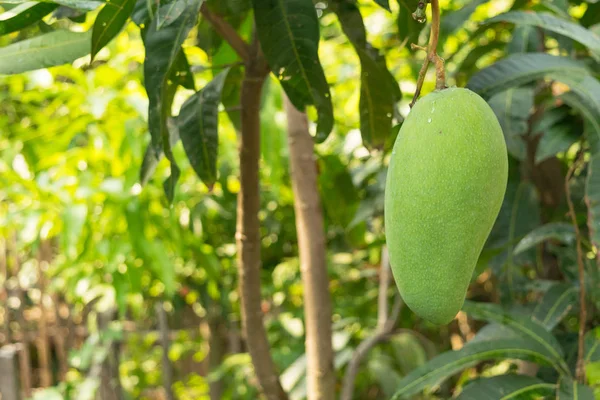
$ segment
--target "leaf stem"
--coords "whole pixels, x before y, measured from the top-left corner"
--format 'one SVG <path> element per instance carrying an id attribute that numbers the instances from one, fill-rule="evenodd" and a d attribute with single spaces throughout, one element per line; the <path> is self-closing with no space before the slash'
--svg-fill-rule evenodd
<path id="1" fill-rule="evenodd" d="M 578 353 L 576 367 L 576 378 L 580 383 L 584 383 L 585 372 L 584 357 L 584 339 L 587 315 L 585 300 L 584 258 L 583 257 L 581 233 L 576 219 L 576 215 L 571 197 L 569 182 L 575 170 L 581 163 L 584 152 L 581 150 L 577 157 L 569 169 L 565 178 L 565 193 L 571 219 L 575 230 L 576 238 L 577 257 L 579 281 L 580 310 L 578 340 Z"/>
<path id="2" fill-rule="evenodd" d="M 439 4 L 438 0 L 430 0 L 432 11 L 432 19 L 429 43 L 427 51 L 427 55 L 420 70 L 415 94 L 410 105 L 411 109 L 416 102 L 420 94 L 429 64 L 429 62 L 433 62 L 435 64 L 436 72 L 436 89 L 439 90 L 446 88 L 445 78 L 444 61 L 437 53 L 437 47 L 439 38 L 440 16 Z M 424 14 L 424 10 L 426 6 L 425 1 L 420 1 L 417 10 L 413 15 L 418 21 L 422 21 L 417 16 Z M 410 46 L 413 48 L 422 49 L 420 46 Z"/>

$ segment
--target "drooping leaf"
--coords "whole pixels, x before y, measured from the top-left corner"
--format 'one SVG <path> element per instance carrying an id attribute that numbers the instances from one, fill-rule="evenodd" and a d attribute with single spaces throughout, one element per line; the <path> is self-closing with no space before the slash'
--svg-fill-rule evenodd
<path id="1" fill-rule="evenodd" d="M 554 336 L 542 325 L 536 322 L 532 321 L 530 317 L 507 312 L 497 305 L 489 303 L 478 303 L 466 300 L 462 310 L 471 317 L 477 319 L 482 319 L 491 322 L 495 322 L 507 326 L 520 333 L 522 337 L 526 337 L 539 345 L 539 348 L 552 363 L 555 368 L 565 374 L 570 374 L 569 369 L 563 359 L 564 354 L 560 345 Z"/>
<path id="2" fill-rule="evenodd" d="M 567 223 L 558 222 L 554 223 L 549 223 L 536 228 L 525 236 L 517 245 L 514 250 L 515 255 L 532 248 L 545 241 L 551 239 L 559 241 L 566 244 L 571 244 L 575 238 L 575 234 L 573 226 Z"/>
<path id="3" fill-rule="evenodd" d="M 21 30 L 39 21 L 44 17 L 56 9 L 59 5 L 48 3 L 26 2 L 6 11 L 0 15 L 0 35 L 3 35 Z"/>
<path id="4" fill-rule="evenodd" d="M 508 374 L 487 378 L 480 378 L 467 385 L 457 398 L 457 400 L 494 400 L 498 399 L 533 400 L 544 398 L 548 398 L 555 393 L 557 384 L 548 383 L 534 377 L 512 374 Z"/>
<path id="5" fill-rule="evenodd" d="M 28 71 L 70 63 L 77 59 L 89 54 L 91 49 L 90 44 L 91 32 L 76 32 L 65 30 L 59 30 L 45 34 L 29 39 L 14 43 L 0 49 L 0 74 L 16 74 Z"/>
<path id="6" fill-rule="evenodd" d="M 179 134 L 185 151 L 192 167 L 200 179 L 211 189 L 217 178 L 218 125 L 219 106 L 222 88 L 229 69 L 225 69 L 216 76 L 201 90 L 189 97 L 183 105 L 177 120 Z"/>
<path id="7" fill-rule="evenodd" d="M 595 398 L 593 391 L 590 387 L 576 382 L 568 378 L 562 378 L 559 383 L 558 392 L 557 390 L 556 400 L 594 400 Z"/>
<path id="8" fill-rule="evenodd" d="M 144 81 L 149 100 L 148 122 L 154 150 L 157 154 L 162 150 L 171 164 L 171 174 L 164 185 L 167 198 L 172 201 L 176 182 L 179 176 L 180 172 L 172 153 L 169 141 L 169 132 L 167 126 L 167 119 L 170 115 L 171 106 L 177 85 L 169 82 L 169 77 L 173 67 L 177 62 L 181 50 L 181 46 L 196 23 L 198 13 L 202 4 L 203 0 L 190 0 L 187 11 L 183 13 L 175 21 L 159 30 L 156 17 L 151 23 L 144 35 L 144 42 L 146 49 L 146 56 L 144 64 Z"/>
<path id="9" fill-rule="evenodd" d="M 399 38 L 400 40 L 409 44 L 412 43 L 417 43 L 418 36 L 423 29 L 424 25 L 416 21 L 412 16 L 412 14 L 417 7 L 418 1 L 412 0 L 397 0 L 400 7 L 398 14 L 397 22 Z"/>
<path id="10" fill-rule="evenodd" d="M 154 173 L 159 162 L 162 157 L 162 151 L 157 153 L 154 149 L 151 143 L 146 147 L 140 171 L 139 177 L 140 183 L 143 187 L 148 182 Z M 179 140 L 179 134 L 175 126 L 169 129 L 169 136 L 170 146 L 173 147 Z"/>
<path id="11" fill-rule="evenodd" d="M 513 87 L 518 86 L 549 75 L 553 73 L 558 74 L 563 77 L 582 77 L 589 74 L 587 67 L 582 63 L 567 57 L 554 56 L 543 53 L 521 53 L 511 55 L 480 71 L 471 77 L 467 85 L 468 88 L 478 93 L 484 97 L 490 97 L 497 93 Z"/>
<path id="12" fill-rule="evenodd" d="M 91 57 L 94 58 L 96 54 L 114 38 L 121 30 L 132 13 L 135 5 L 136 0 L 107 0 L 106 4 L 98 14 L 94 23 L 92 31 L 92 36 Z"/>
<path id="13" fill-rule="evenodd" d="M 535 162 L 539 163 L 544 160 L 555 155 L 559 152 L 565 151 L 574 143 L 578 140 L 583 130 L 576 121 L 569 117 L 568 107 L 564 106 L 550 109 L 544 112 L 543 116 L 533 125 L 531 130 L 533 135 L 542 135 L 536 149 Z"/>
<path id="14" fill-rule="evenodd" d="M 318 57 L 319 33 L 319 24 L 315 8 L 312 2 L 304 0 L 253 0 L 257 33 L 261 43 L 261 47 L 272 71 L 278 78 L 292 104 L 299 110 L 303 110 L 308 106 L 312 105 L 316 107 L 318 116 L 316 138 L 318 142 L 324 141 L 333 128 L 333 108 L 328 84 Z"/>
<path id="15" fill-rule="evenodd" d="M 335 3 L 334 8 L 344 32 L 354 47 L 361 63 L 361 82 L 359 107 L 360 111 L 360 128 L 364 145 L 369 148 L 383 148 L 391 133 L 392 120 L 395 113 L 395 104 L 401 99 L 401 93 L 395 79 L 386 67 L 385 58 L 379 54 L 378 50 L 370 46 L 366 38 L 366 32 L 362 17 L 356 3 L 340 0 Z"/>
<path id="16" fill-rule="evenodd" d="M 537 321 L 541 324 L 548 330 L 552 330 L 567 314 L 577 302 L 577 288 L 571 285 L 562 283 L 555 284 L 545 293 L 540 302 L 536 307 L 533 314 L 533 319 Z"/>
<path id="17" fill-rule="evenodd" d="M 533 100 L 534 94 L 532 88 L 512 88 L 496 94 L 487 101 L 496 115 L 504 133 L 508 151 L 517 159 L 522 160 L 526 159 L 526 148 L 524 140 L 522 136 L 528 132 L 528 121 L 530 113 L 533 108 Z"/>
<path id="18" fill-rule="evenodd" d="M 566 19 L 560 18 L 549 13 L 542 12 L 538 13 L 529 11 L 509 11 L 509 12 L 496 16 L 488 20 L 487 23 L 493 23 L 501 21 L 514 23 L 521 25 L 527 25 L 539 27 L 575 40 L 589 48 L 596 59 L 600 59 L 600 37 L 594 33 L 577 24 Z"/>
<path id="19" fill-rule="evenodd" d="M 396 392 L 391 400 L 398 400 L 408 398 L 464 369 L 486 360 L 518 359 L 537 362 L 544 365 L 554 365 L 553 361 L 549 359 L 544 349 L 540 349 L 539 344 L 530 340 L 520 339 L 511 339 L 507 340 L 492 340 L 468 344 L 458 351 L 450 351 L 433 358 L 423 366 L 416 369 L 402 379 Z"/>

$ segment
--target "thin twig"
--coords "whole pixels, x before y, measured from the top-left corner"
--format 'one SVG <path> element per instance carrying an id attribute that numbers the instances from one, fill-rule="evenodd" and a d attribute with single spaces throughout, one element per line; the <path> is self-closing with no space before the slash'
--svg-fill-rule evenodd
<path id="1" fill-rule="evenodd" d="M 228 42 L 228 43 L 240 57 L 246 62 L 250 59 L 250 52 L 249 45 L 242 39 L 234 28 L 227 22 L 218 15 L 210 11 L 207 6 L 206 1 L 201 7 L 200 12 L 205 19 L 210 22 L 213 27 L 222 38 Z"/>
<path id="2" fill-rule="evenodd" d="M 348 365 L 342 386 L 342 390 L 340 400 L 351 400 L 353 396 L 355 379 L 358 373 L 359 367 L 363 359 L 373 347 L 379 343 L 388 339 L 394 330 L 397 321 L 402 307 L 402 301 L 398 292 L 396 297 L 391 313 L 383 324 L 380 319 L 383 313 L 387 314 L 387 296 L 383 296 L 384 300 L 382 300 L 382 287 L 387 279 L 389 283 L 389 272 L 385 273 L 383 271 L 386 267 L 389 271 L 389 258 L 382 252 L 382 272 L 380 275 L 380 286 L 378 306 L 381 307 L 385 299 L 385 311 L 379 308 L 378 313 L 378 325 L 374 333 L 359 344 L 355 350 L 353 356 Z"/>
<path id="3" fill-rule="evenodd" d="M 573 203 L 571 197 L 569 182 L 575 170 L 581 162 L 584 152 L 580 151 L 577 157 L 569 169 L 565 178 L 565 190 L 569 211 L 576 235 L 577 258 L 580 290 L 580 308 L 578 340 L 578 353 L 576 367 L 576 377 L 579 382 L 584 383 L 585 372 L 584 357 L 584 338 L 587 313 L 585 302 L 584 262 L 581 241 L 581 233 L 577 221 Z"/>
<path id="4" fill-rule="evenodd" d="M 382 329 L 388 319 L 388 292 L 390 280 L 390 273 L 391 271 L 389 263 L 389 254 L 386 246 L 384 245 L 381 252 L 381 262 L 378 297 L 378 313 L 377 328 Z"/>
<path id="5" fill-rule="evenodd" d="M 439 36 L 440 17 L 440 13 L 438 0 L 431 0 L 432 14 L 432 19 L 429 43 L 426 57 L 420 70 L 414 97 L 410 104 L 411 109 L 413 107 L 419 97 L 429 64 L 429 62 L 433 62 L 436 67 L 436 89 L 442 89 L 446 87 L 445 82 L 445 76 L 443 59 L 437 54 L 437 48 Z M 422 10 L 426 7 L 426 3 L 420 1 L 417 11 Z M 412 48 L 418 48 L 423 49 L 419 45 Z"/>

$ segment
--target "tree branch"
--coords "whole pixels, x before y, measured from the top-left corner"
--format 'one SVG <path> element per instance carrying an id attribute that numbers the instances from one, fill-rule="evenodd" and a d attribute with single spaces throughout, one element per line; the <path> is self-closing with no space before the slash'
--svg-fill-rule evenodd
<path id="1" fill-rule="evenodd" d="M 402 302 L 400 295 L 397 292 L 395 302 L 393 306 L 391 314 L 382 325 L 378 320 L 378 326 L 372 335 L 361 342 L 355 350 L 352 358 L 347 367 L 342 386 L 342 390 L 340 400 L 352 400 L 355 380 L 358 373 L 359 367 L 363 359 L 374 346 L 383 341 L 387 340 L 393 331 L 401 310 Z M 378 305 L 381 307 L 383 303 L 382 297 L 382 291 L 383 282 L 386 278 L 389 282 L 389 273 L 383 273 L 383 269 L 387 268 L 389 271 L 389 257 L 384 258 L 382 253 L 382 272 L 380 275 L 380 288 Z M 384 311 L 379 309 L 378 317 L 381 317 Z M 387 292 L 384 297 L 386 302 L 385 306 L 387 309 Z"/>
<path id="2" fill-rule="evenodd" d="M 438 0 L 430 0 L 432 8 L 432 19 L 430 35 L 426 58 L 425 58 L 421 69 L 419 73 L 416 90 L 413 99 L 410 104 L 411 109 L 413 107 L 419 97 L 426 74 L 429 62 L 434 62 L 436 69 L 436 89 L 440 90 L 446 87 L 444 65 L 443 59 L 437 54 L 437 48 L 439 36 L 440 17 L 440 13 Z M 418 22 L 425 22 L 424 13 L 426 6 L 426 2 L 422 0 L 418 3 L 418 7 L 413 16 Z M 422 49 L 418 46 L 416 47 Z"/>
<path id="3" fill-rule="evenodd" d="M 202 4 L 200 11 L 202 16 L 208 21 L 209 21 L 215 30 L 234 50 L 238 54 L 240 58 L 246 62 L 250 59 L 250 49 L 248 44 L 241 38 L 237 32 L 229 23 L 222 19 L 219 15 L 215 14 L 208 9 L 206 2 Z"/>
<path id="4" fill-rule="evenodd" d="M 577 221 L 573 203 L 571 197 L 569 182 L 575 170 L 581 163 L 584 151 L 580 150 L 579 154 L 569 169 L 565 178 L 565 188 L 566 198 L 573 226 L 575 230 L 576 236 L 577 259 L 580 290 L 580 308 L 578 340 L 578 353 L 576 367 L 576 377 L 579 382 L 584 383 L 585 374 L 584 353 L 584 339 L 587 314 L 585 299 L 584 261 L 581 240 L 581 233 Z"/>

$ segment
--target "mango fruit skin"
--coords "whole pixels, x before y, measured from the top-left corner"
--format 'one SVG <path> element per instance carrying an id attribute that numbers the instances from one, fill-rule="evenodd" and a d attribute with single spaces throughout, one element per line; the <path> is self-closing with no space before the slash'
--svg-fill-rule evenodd
<path id="1" fill-rule="evenodd" d="M 385 198 L 385 232 L 393 275 L 405 304 L 418 315 L 435 324 L 448 324 L 462 307 L 476 263 L 499 212 L 507 186 L 508 168 L 507 150 L 501 127 L 493 111 L 482 98 L 470 90 L 461 88 L 450 88 L 432 92 L 419 100 L 414 106 L 404 122 L 396 139 L 390 160 L 386 181 Z"/>

